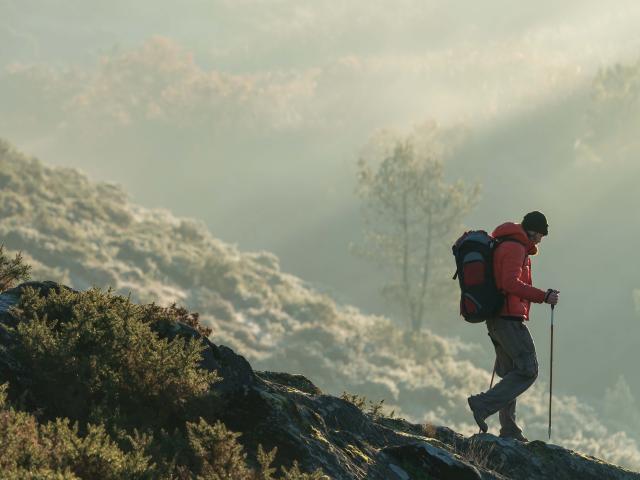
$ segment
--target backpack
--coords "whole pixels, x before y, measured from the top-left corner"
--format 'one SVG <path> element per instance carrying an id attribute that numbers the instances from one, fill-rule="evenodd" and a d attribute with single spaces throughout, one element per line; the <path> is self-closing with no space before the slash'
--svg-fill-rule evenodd
<path id="1" fill-rule="evenodd" d="M 456 272 L 452 279 L 458 279 L 461 292 L 460 305 L 460 313 L 469 323 L 479 323 L 499 313 L 505 301 L 505 296 L 496 286 L 493 268 L 493 254 L 496 247 L 504 241 L 512 241 L 520 243 L 516 240 L 507 238 L 502 239 L 493 237 L 483 230 L 465 232 L 456 242 L 452 248 L 456 263 Z"/>

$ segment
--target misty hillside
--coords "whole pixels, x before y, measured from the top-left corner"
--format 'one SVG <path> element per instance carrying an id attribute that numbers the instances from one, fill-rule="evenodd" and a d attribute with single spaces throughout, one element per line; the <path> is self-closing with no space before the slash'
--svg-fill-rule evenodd
<path id="1" fill-rule="evenodd" d="M 624 243 L 640 234 L 637 180 L 640 170 L 637 136 L 640 3 L 628 0 L 525 4 L 493 0 L 480 7 L 473 2 L 430 2 L 407 0 L 392 21 L 387 6 L 359 0 L 340 7 L 316 2 L 283 1 L 277 8 L 259 1 L 206 3 L 188 0 L 179 4 L 142 1 L 134 14 L 120 1 L 98 8 L 67 0 L 48 6 L 10 0 L 0 19 L 0 37 L 8 47 L 0 55 L 0 133 L 50 164 L 80 167 L 94 178 L 118 181 L 141 205 L 167 207 L 177 216 L 197 216 L 218 237 L 252 251 L 264 249 L 276 254 L 283 269 L 331 293 L 331 297 L 371 313 L 393 316 L 394 312 L 378 292 L 389 275 L 349 253 L 348 245 L 363 234 L 355 189 L 355 160 L 377 129 L 393 129 L 404 133 L 430 119 L 446 127 L 462 124 L 471 136 L 446 165 L 447 180 L 479 181 L 483 186 L 482 200 L 465 220 L 470 227 L 489 229 L 506 220 L 518 220 L 524 212 L 537 209 L 547 213 L 552 229 L 534 266 L 535 284 L 563 291 L 557 340 L 557 392 L 576 396 L 597 408 L 599 414 L 640 441 L 640 377 L 635 372 L 637 341 L 640 337 L 637 268 Z M 428 318 L 435 331 L 483 346 L 476 364 L 488 369 L 492 360 L 484 328 L 470 329 L 458 322 L 454 309 Z M 535 306 L 530 326 L 538 348 L 542 380 L 548 375 L 548 307 Z M 366 11 L 358 26 L 348 20 Z M 179 17 L 183 36 L 174 30 Z"/>
<path id="2" fill-rule="evenodd" d="M 474 431 L 466 406 L 467 394 L 487 388 L 490 373 L 475 361 L 479 355 L 477 346 L 426 332 L 411 341 L 387 318 L 364 315 L 355 308 L 337 305 L 332 299 L 313 290 L 300 279 L 281 271 L 276 256 L 267 252 L 244 252 L 215 238 L 200 221 L 177 217 L 166 211 L 145 209 L 132 203 L 121 188 L 108 184 L 94 184 L 75 170 L 49 168 L 36 159 L 26 157 L 4 141 L 0 146 L 0 238 L 9 249 L 23 251 L 27 262 L 34 266 L 33 278 L 55 280 L 82 290 L 93 285 L 103 288 L 111 286 L 119 293 L 132 295 L 132 300 L 170 305 L 175 302 L 201 314 L 202 323 L 212 328 L 211 338 L 218 344 L 226 344 L 245 355 L 256 369 L 300 373 L 313 380 L 324 392 L 336 394 L 346 391 L 362 395 L 374 401 L 384 400 L 385 408 L 416 422 L 431 422 L 449 425 L 467 435 Z M 614 463 L 635 467 L 640 466 L 640 450 L 635 440 L 607 424 L 591 406 L 574 397 L 559 396 L 554 399 L 554 443 L 600 457 Z M 547 386 L 540 382 L 523 397 L 519 412 L 530 438 L 544 439 L 546 435 Z"/>

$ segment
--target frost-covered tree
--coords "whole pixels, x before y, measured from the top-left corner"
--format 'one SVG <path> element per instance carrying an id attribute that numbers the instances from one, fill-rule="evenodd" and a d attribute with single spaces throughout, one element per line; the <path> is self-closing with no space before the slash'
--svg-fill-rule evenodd
<path id="1" fill-rule="evenodd" d="M 444 160 L 449 153 L 459 131 L 443 131 L 434 123 L 429 123 L 405 137 L 383 133 L 373 140 L 358 160 L 358 192 L 362 200 L 365 225 L 365 245 L 356 247 L 356 251 L 386 267 L 392 274 L 382 291 L 385 296 L 401 308 L 414 332 L 421 329 L 427 310 L 444 298 L 452 298 L 450 246 L 460 229 L 462 218 L 476 205 L 479 195 L 479 185 L 466 186 L 462 181 L 447 183 L 444 173 Z"/>
<path id="2" fill-rule="evenodd" d="M 591 98 L 585 117 L 584 133 L 576 142 L 576 149 L 580 160 L 596 163 L 611 164 L 615 162 L 635 162 L 640 152 L 640 142 L 637 132 L 637 126 L 640 119 L 640 60 L 628 65 L 617 64 L 609 68 L 603 69 L 596 75 L 591 88 Z"/>

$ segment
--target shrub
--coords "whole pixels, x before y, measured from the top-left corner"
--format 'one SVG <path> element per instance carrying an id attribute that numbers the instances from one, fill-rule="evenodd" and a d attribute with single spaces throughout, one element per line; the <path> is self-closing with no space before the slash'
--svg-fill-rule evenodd
<path id="1" fill-rule="evenodd" d="M 177 310 L 152 308 L 131 303 L 128 298 L 105 293 L 95 289 L 80 293 L 64 289 L 41 298 L 33 289 L 26 289 L 14 312 L 19 322 L 10 332 L 15 340 L 9 347 L 12 358 L 18 362 L 20 371 L 24 372 L 15 387 L 28 392 L 26 399 L 32 406 L 43 409 L 47 418 L 60 416 L 79 421 L 82 426 L 88 422 L 104 421 L 112 427 L 164 428 L 173 429 L 194 416 L 188 412 L 191 405 L 212 395 L 210 387 L 218 378 L 215 373 L 200 369 L 199 364 L 204 346 L 199 339 L 187 339 L 177 336 L 172 341 L 159 336 L 152 328 L 158 322 L 174 323 Z"/>
<path id="2" fill-rule="evenodd" d="M 259 444 L 258 449 L 258 462 L 260 466 L 258 470 L 254 470 L 247 467 L 245 462 L 246 458 L 243 448 L 237 441 L 240 434 L 229 431 L 220 421 L 211 426 L 201 418 L 198 423 L 191 423 L 187 424 L 189 444 L 196 461 L 197 480 L 220 480 L 224 479 L 243 480 L 274 480 L 275 469 L 270 467 L 277 453 L 276 448 L 266 453 Z M 318 480 L 329 479 L 319 470 L 309 474 L 301 471 L 298 465 L 295 461 L 291 468 L 282 467 L 280 478 L 288 480 Z"/>
<path id="3" fill-rule="evenodd" d="M 17 411 L 6 402 L 6 394 L 7 384 L 0 386 L 0 443 L 2 450 L 0 457 L 0 469 L 3 479 L 55 479 L 98 478 L 107 480 L 114 479 L 142 479 L 153 478 L 154 469 L 148 458 L 140 448 L 124 453 L 109 436 L 103 426 L 89 425 L 85 436 L 79 436 L 77 425 L 71 426 L 67 419 L 60 419 L 40 425 L 32 414 Z"/>
<path id="4" fill-rule="evenodd" d="M 187 423 L 187 436 L 195 463 L 195 470 L 198 474 L 198 478 L 208 479 L 218 478 L 222 479 L 229 478 L 240 480 L 251 480 L 253 473 L 245 464 L 246 456 L 241 445 L 236 441 L 240 434 L 229 431 L 220 421 L 210 425 L 201 418 L 198 423 Z"/>
<path id="5" fill-rule="evenodd" d="M 13 286 L 16 281 L 22 280 L 26 280 L 29 278 L 31 267 L 23 262 L 22 254 L 18 253 L 13 259 L 8 258 L 5 254 L 3 245 L 0 245 L 0 291 L 3 291 Z"/>
<path id="6" fill-rule="evenodd" d="M 266 452 L 258 447 L 257 469 L 249 467 L 238 433 L 230 432 L 216 417 L 217 407 L 214 384 L 220 377 L 199 367 L 205 345 L 197 332 L 208 334 L 198 323 L 198 316 L 176 306 L 136 305 L 129 298 L 94 289 L 80 293 L 66 288 L 50 290 L 45 297 L 32 288 L 25 287 L 19 302 L 12 310 L 15 322 L 4 327 L 5 338 L 11 338 L 2 351 L 7 373 L 13 371 L 10 389 L 5 384 L 0 390 L 0 470 L 6 479 L 159 479 L 194 480 L 198 479 L 273 480 L 275 471 L 271 466 L 277 450 Z M 317 480 L 323 478 L 321 472 L 303 473 L 295 463 L 289 470 L 283 467 L 279 477 L 291 480 Z M 23 406 L 37 414 L 17 411 L 6 402 L 7 391 Z"/>
<path id="7" fill-rule="evenodd" d="M 351 403 L 364 413 L 368 415 L 375 420 L 383 417 L 394 418 L 395 416 L 395 410 L 393 410 L 387 414 L 383 413 L 384 405 L 384 399 L 377 402 L 368 399 L 364 396 L 356 394 L 352 394 L 347 392 L 343 392 L 340 398 Z"/>

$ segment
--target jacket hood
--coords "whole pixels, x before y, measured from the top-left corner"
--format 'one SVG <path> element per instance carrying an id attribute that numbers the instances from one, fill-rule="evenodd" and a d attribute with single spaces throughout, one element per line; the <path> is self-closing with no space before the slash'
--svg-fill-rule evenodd
<path id="1" fill-rule="evenodd" d="M 535 255 L 538 251 L 537 247 L 528 237 L 521 224 L 511 222 L 507 222 L 499 226 L 493 231 L 492 235 L 494 238 L 503 237 L 511 238 L 520 242 L 527 247 L 527 255 Z"/>

